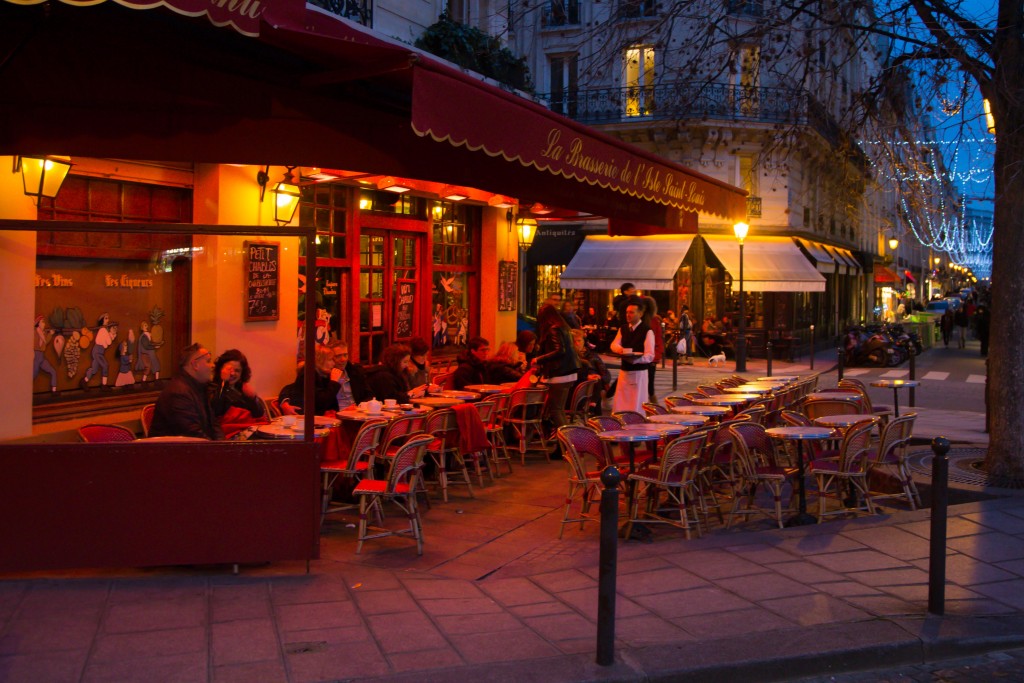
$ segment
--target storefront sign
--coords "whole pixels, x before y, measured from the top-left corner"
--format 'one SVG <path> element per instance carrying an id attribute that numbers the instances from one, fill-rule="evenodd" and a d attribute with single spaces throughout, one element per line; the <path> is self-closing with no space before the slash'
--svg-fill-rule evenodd
<path id="1" fill-rule="evenodd" d="M 397 283 L 397 288 L 395 306 L 395 338 L 403 340 L 413 337 L 416 292 L 417 280 L 400 279 Z"/>
<path id="2" fill-rule="evenodd" d="M 499 261 L 498 282 L 498 311 L 516 311 L 517 285 L 517 275 L 518 263 L 514 261 Z"/>
<path id="3" fill-rule="evenodd" d="M 279 320 L 279 288 L 280 242 L 262 242 L 246 241 L 244 245 L 245 249 L 244 267 L 244 288 L 246 295 L 244 316 L 246 321 Z"/>

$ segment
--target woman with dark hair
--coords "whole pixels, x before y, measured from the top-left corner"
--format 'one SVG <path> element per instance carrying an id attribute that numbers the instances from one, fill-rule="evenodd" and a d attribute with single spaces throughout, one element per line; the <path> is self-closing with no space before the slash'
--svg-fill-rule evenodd
<path id="1" fill-rule="evenodd" d="M 578 359 L 572 343 L 570 328 L 554 305 L 544 305 L 538 313 L 539 353 L 533 360 L 548 388 L 548 397 L 546 403 L 546 416 L 555 428 L 561 427 L 567 423 L 565 412 L 568 397 L 576 380 L 579 366 Z"/>
<path id="2" fill-rule="evenodd" d="M 411 348 L 404 344 L 393 344 L 382 351 L 379 366 L 366 370 L 366 383 L 369 394 L 380 402 L 393 398 L 397 403 L 408 403 L 410 399 L 406 373 L 411 357 Z"/>
<path id="3" fill-rule="evenodd" d="M 517 335 L 515 343 L 521 353 L 527 361 L 532 361 L 537 354 L 537 336 L 532 330 L 520 330 Z"/>
<path id="4" fill-rule="evenodd" d="M 266 422 L 266 418 L 264 404 L 250 384 L 251 369 L 245 355 L 239 349 L 231 349 L 218 356 L 214 366 L 213 380 L 208 387 L 214 416 L 219 422 L 227 438 L 253 424 Z"/>

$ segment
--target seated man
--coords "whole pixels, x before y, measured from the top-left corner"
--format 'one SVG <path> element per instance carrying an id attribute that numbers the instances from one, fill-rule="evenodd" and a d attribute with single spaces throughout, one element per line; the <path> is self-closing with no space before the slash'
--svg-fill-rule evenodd
<path id="1" fill-rule="evenodd" d="M 481 337 L 474 337 L 468 341 L 466 350 L 459 357 L 459 363 L 453 377 L 454 388 L 459 390 L 464 389 L 467 385 L 487 383 L 487 369 L 486 362 L 490 349 L 488 340 Z"/>
<path id="2" fill-rule="evenodd" d="M 157 400 L 152 423 L 149 432 L 150 436 L 185 436 L 212 439 L 223 439 L 224 435 L 213 412 L 208 393 L 208 383 L 212 381 L 214 365 L 211 352 L 197 342 L 184 349 L 179 358 L 179 372 L 163 390 Z"/>

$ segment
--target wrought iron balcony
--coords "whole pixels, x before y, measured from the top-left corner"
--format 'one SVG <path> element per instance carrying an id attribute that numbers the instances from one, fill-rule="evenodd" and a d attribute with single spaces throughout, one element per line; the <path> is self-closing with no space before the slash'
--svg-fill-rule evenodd
<path id="1" fill-rule="evenodd" d="M 310 0 L 311 3 L 324 9 L 338 16 L 351 20 L 368 27 L 372 27 L 372 20 L 373 4 L 372 0 Z"/>
<path id="2" fill-rule="evenodd" d="M 726 0 L 726 7 L 728 14 L 738 16 L 753 17 L 758 18 L 764 16 L 764 5 L 763 0 Z"/>
<path id="3" fill-rule="evenodd" d="M 681 82 L 639 87 L 591 89 L 565 93 L 549 93 L 538 96 L 548 102 L 551 109 L 583 123 L 599 124 L 681 119 L 695 119 L 749 121 L 753 122 L 802 124 L 807 122 L 807 95 L 804 91 L 776 88 L 739 86 L 698 82 Z"/>
<path id="4" fill-rule="evenodd" d="M 546 28 L 579 25 L 580 23 L 580 13 L 579 0 L 550 0 L 544 5 L 541 17 L 542 27 Z"/>
<path id="5" fill-rule="evenodd" d="M 760 218 L 762 215 L 762 198 L 755 196 L 746 196 L 746 213 L 749 218 Z"/>

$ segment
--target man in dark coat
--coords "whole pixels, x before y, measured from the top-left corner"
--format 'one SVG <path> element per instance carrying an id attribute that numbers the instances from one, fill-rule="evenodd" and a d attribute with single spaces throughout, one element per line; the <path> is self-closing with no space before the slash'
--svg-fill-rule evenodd
<path id="1" fill-rule="evenodd" d="M 453 376 L 454 388 L 461 390 L 467 385 L 487 383 L 487 370 L 486 363 L 490 350 L 489 341 L 481 337 L 474 337 L 468 341 L 466 351 L 460 354 L 458 366 Z"/>
<path id="2" fill-rule="evenodd" d="M 212 439 L 224 439 L 224 434 L 214 416 L 207 387 L 213 378 L 214 363 L 211 352 L 197 342 L 184 349 L 179 358 L 179 372 L 163 390 L 157 400 L 152 423 L 149 432 L 150 436 L 185 436 Z"/>

